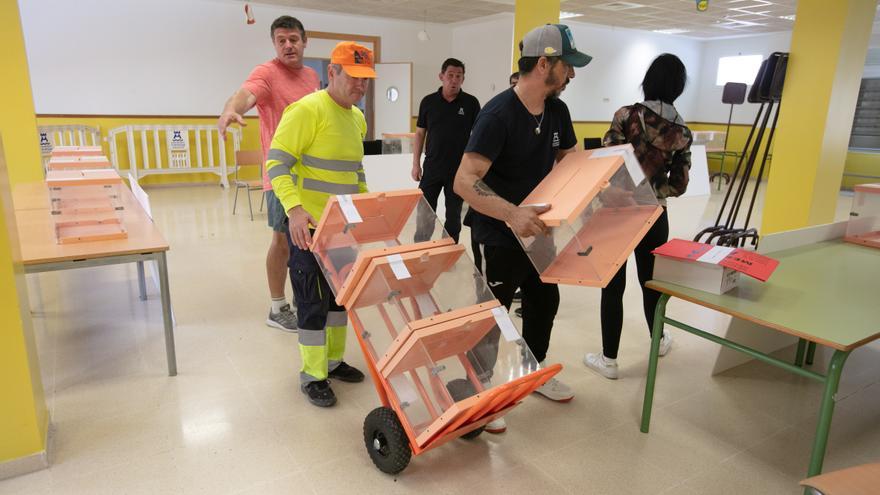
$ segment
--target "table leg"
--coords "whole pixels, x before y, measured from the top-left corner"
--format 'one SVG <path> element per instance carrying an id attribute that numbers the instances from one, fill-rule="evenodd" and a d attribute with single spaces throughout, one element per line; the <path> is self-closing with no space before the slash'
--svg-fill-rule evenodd
<path id="1" fill-rule="evenodd" d="M 823 397 L 820 409 L 820 414 L 812 451 L 808 477 L 820 474 L 822 469 L 827 442 L 831 424 L 834 405 L 834 396 L 837 392 L 844 363 L 849 355 L 849 351 L 835 350 L 828 367 Z"/>
<path id="2" fill-rule="evenodd" d="M 721 185 L 722 181 L 724 178 L 725 174 L 723 170 L 725 158 L 726 158 L 726 151 L 722 153 L 719 168 L 718 178 L 717 191 L 721 191 Z"/>
<path id="3" fill-rule="evenodd" d="M 663 331 L 666 306 L 670 296 L 669 294 L 662 294 L 655 309 L 654 321 L 652 331 L 652 337 L 649 358 L 649 363 L 642 414 L 641 431 L 646 434 L 649 430 L 657 366 L 659 358 L 659 349 Z"/>
<path id="4" fill-rule="evenodd" d="M 177 368 L 171 307 L 169 283 L 168 276 L 166 254 L 165 252 L 160 252 L 157 259 L 158 267 L 160 288 L 165 338 L 167 364 L 169 376 L 177 376 Z"/>
<path id="5" fill-rule="evenodd" d="M 809 342 L 807 350 L 806 358 L 805 363 L 808 365 L 813 365 L 814 359 L 816 348 L 816 342 Z"/>
<path id="6" fill-rule="evenodd" d="M 140 300 L 144 301 L 147 300 L 146 287 L 145 277 L 144 262 L 139 260 L 136 264 L 137 265 L 138 279 L 138 283 L 140 296 Z"/>
<path id="7" fill-rule="evenodd" d="M 804 355 L 806 347 L 807 342 L 805 339 L 799 338 L 797 346 L 796 356 L 795 359 L 794 364 L 799 367 L 802 367 L 804 362 Z"/>

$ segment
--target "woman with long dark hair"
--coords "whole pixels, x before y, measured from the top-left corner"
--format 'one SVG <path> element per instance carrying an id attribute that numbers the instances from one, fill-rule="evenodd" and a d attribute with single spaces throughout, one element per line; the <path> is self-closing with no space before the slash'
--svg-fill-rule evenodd
<path id="1" fill-rule="evenodd" d="M 630 143 L 663 209 L 662 214 L 635 249 L 635 258 L 643 299 L 643 308 L 649 331 L 653 328 L 654 312 L 661 294 L 643 285 L 652 278 L 654 261 L 651 251 L 668 241 L 669 227 L 665 198 L 679 196 L 685 192 L 688 183 L 692 134 L 672 103 L 683 93 L 687 78 L 685 66 L 677 56 L 664 53 L 652 62 L 644 77 L 642 84 L 645 101 L 620 108 L 615 114 L 610 128 L 602 140 L 605 146 Z M 617 356 L 621 337 L 623 317 L 623 298 L 626 281 L 626 264 L 625 262 L 601 294 L 601 320 L 603 348 L 601 353 L 587 353 L 584 358 L 585 365 L 609 379 L 618 379 Z M 667 354 L 673 340 L 665 330 L 660 345 L 660 356 Z"/>

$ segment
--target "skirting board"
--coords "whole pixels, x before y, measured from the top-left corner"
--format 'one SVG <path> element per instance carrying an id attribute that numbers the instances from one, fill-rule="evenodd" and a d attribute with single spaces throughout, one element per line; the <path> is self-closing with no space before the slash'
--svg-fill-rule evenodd
<path id="1" fill-rule="evenodd" d="M 0 463 L 0 480 L 8 479 L 38 471 L 48 468 L 50 464 L 50 453 L 53 449 L 54 429 L 50 423 L 47 433 L 46 450 L 41 451 L 27 456 Z"/>

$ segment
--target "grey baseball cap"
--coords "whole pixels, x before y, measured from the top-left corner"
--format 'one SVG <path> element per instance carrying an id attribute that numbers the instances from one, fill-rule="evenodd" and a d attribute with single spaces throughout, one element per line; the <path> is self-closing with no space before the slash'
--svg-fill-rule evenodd
<path id="1" fill-rule="evenodd" d="M 552 56 L 559 57 L 565 62 L 575 67 L 584 67 L 591 61 L 592 57 L 577 50 L 569 27 L 563 24 L 547 24 L 532 30 L 525 35 L 522 42 L 521 57 L 528 57 Z"/>

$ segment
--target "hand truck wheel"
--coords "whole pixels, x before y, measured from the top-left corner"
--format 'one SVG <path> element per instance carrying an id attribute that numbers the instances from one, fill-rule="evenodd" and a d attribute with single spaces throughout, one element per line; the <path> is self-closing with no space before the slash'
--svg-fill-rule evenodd
<path id="1" fill-rule="evenodd" d="M 404 470 L 410 461 L 411 451 L 408 438 L 398 418 L 392 408 L 380 407 L 373 410 L 366 416 L 363 429 L 365 445 L 369 455 L 373 462 L 380 471 L 389 474 L 396 474 Z"/>

